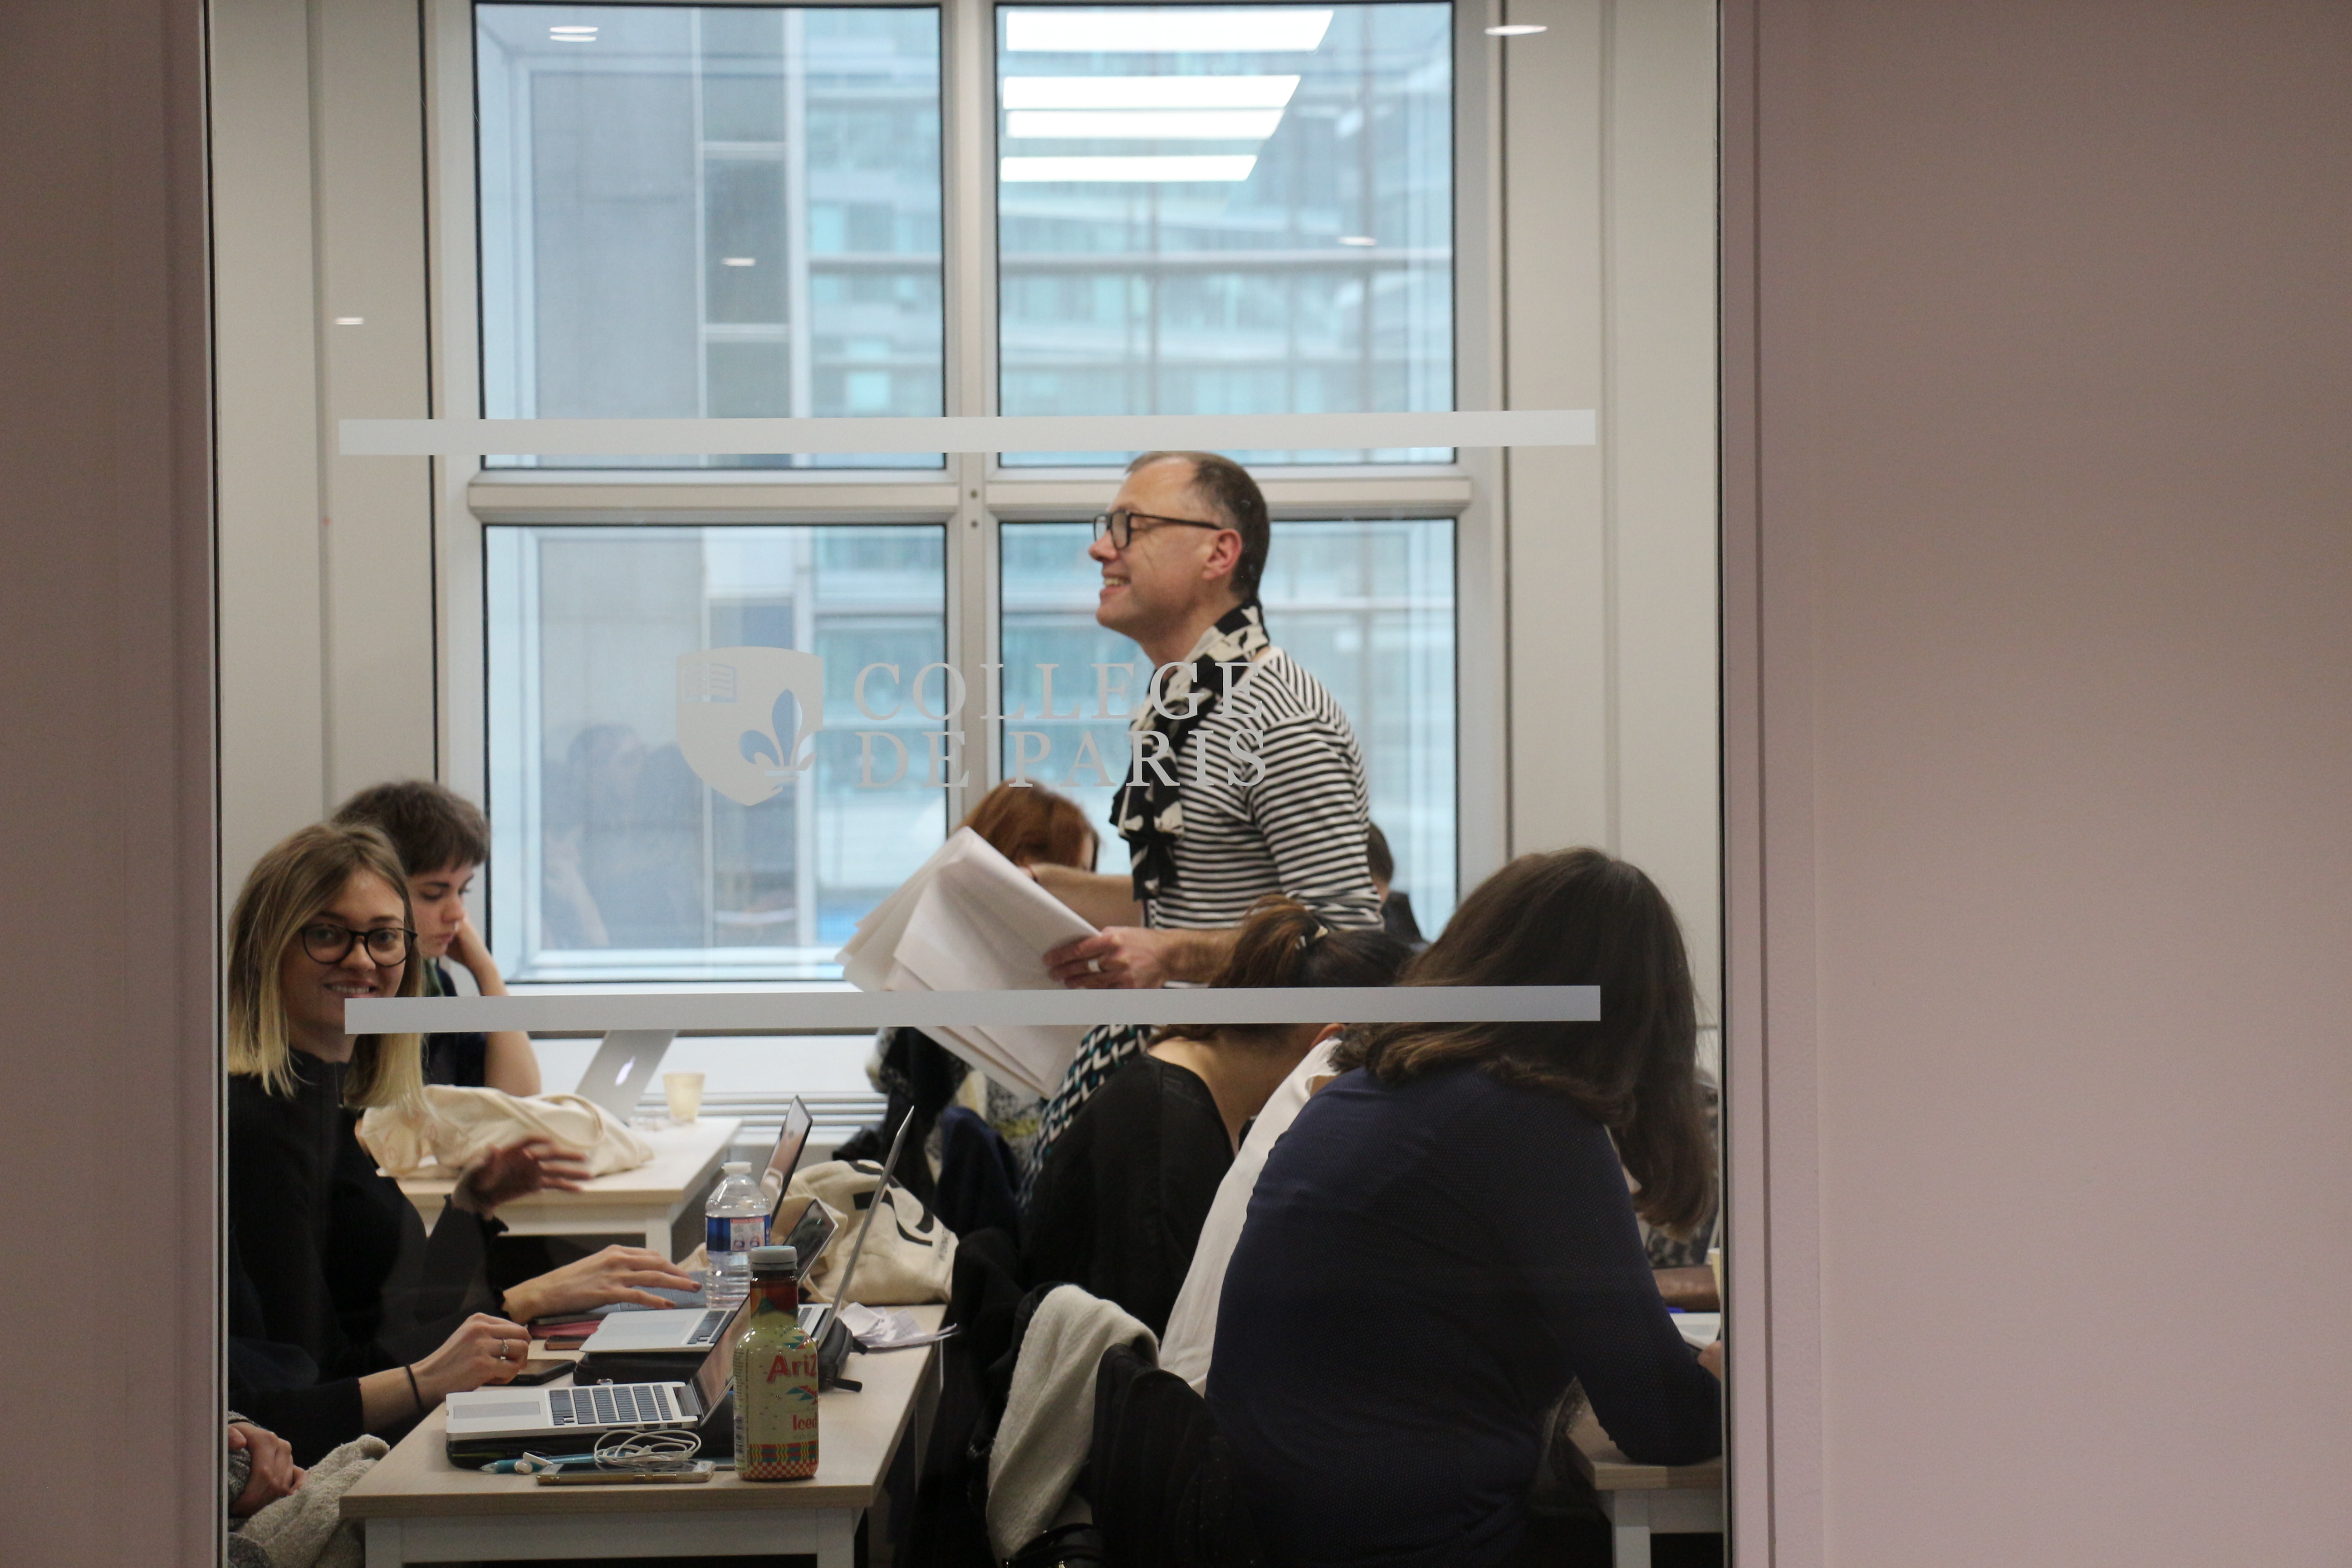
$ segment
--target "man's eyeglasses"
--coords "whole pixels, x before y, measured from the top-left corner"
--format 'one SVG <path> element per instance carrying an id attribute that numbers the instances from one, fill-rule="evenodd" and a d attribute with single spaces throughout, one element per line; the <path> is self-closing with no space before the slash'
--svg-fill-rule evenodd
<path id="1" fill-rule="evenodd" d="M 385 967 L 404 962 L 416 933 L 405 928 L 392 927 L 359 931 L 331 923 L 319 922 L 303 925 L 299 936 L 309 957 L 326 966 L 341 963 L 355 946 L 363 944 L 372 962 Z"/>
<path id="2" fill-rule="evenodd" d="M 1099 542 L 1108 536 L 1116 549 L 1123 551 L 1129 547 L 1136 531 L 1136 523 L 1140 521 L 1151 524 L 1224 531 L 1229 525 L 1217 522 L 1165 517 L 1141 513 L 1121 509 L 1097 515 L 1093 521 L 1094 539 Z"/>

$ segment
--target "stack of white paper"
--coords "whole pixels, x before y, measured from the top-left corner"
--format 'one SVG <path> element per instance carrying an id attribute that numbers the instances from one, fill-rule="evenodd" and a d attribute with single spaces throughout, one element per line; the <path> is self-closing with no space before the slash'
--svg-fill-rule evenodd
<path id="1" fill-rule="evenodd" d="M 961 829 L 902 886 L 870 913 L 838 955 L 847 979 L 866 991 L 991 991 L 1059 988 L 1042 962 L 1045 952 L 1094 933 L 1093 928 L 971 829 Z M 1055 1093 L 1085 1031 L 1078 1026 L 928 1026 L 926 1031 L 996 1080 L 1045 1097 Z"/>

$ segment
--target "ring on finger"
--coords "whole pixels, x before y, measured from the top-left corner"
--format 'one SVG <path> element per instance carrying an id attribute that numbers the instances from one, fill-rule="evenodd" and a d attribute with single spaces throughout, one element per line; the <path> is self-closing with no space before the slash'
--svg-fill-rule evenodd
<path id="1" fill-rule="evenodd" d="M 1103 969 L 1102 961 L 1097 957 L 1089 959 L 1087 967 L 1088 973 L 1099 974 Z"/>

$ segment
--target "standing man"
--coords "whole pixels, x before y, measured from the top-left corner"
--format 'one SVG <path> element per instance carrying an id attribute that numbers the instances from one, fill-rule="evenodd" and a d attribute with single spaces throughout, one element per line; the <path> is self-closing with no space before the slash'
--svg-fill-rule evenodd
<path id="1" fill-rule="evenodd" d="M 1268 639 L 1257 590 L 1271 541 L 1266 501 L 1245 468 L 1206 452 L 1152 452 L 1135 459 L 1108 511 L 1097 519 L 1089 556 L 1102 567 L 1097 621 L 1137 642 L 1155 670 L 1129 728 L 1133 761 L 1113 805 L 1113 824 L 1131 848 L 1130 879 L 1039 865 L 1037 880 L 1102 930 L 1045 955 L 1053 975 L 1073 988 L 1141 987 L 1210 980 L 1223 965 L 1242 919 L 1255 900 L 1279 892 L 1306 905 L 1334 929 L 1380 926 L 1380 900 L 1367 859 L 1369 820 L 1364 761 L 1347 718 L 1326 689 Z M 1041 1121 L 1037 1160 L 1097 1084 L 1140 1047 L 1140 1031 L 1099 1030 L 1090 1035 Z"/>

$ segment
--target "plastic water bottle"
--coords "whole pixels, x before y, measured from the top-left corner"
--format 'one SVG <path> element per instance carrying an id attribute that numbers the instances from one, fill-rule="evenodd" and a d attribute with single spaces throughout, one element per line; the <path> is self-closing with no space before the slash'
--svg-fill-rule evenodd
<path id="1" fill-rule="evenodd" d="M 730 1310 L 745 1300 L 750 1291 L 750 1250 L 766 1245 L 771 1205 L 768 1192 L 752 1174 L 749 1162 L 730 1162 L 721 1166 L 722 1177 L 711 1194 L 706 1208 L 707 1294 L 709 1307 Z"/>

